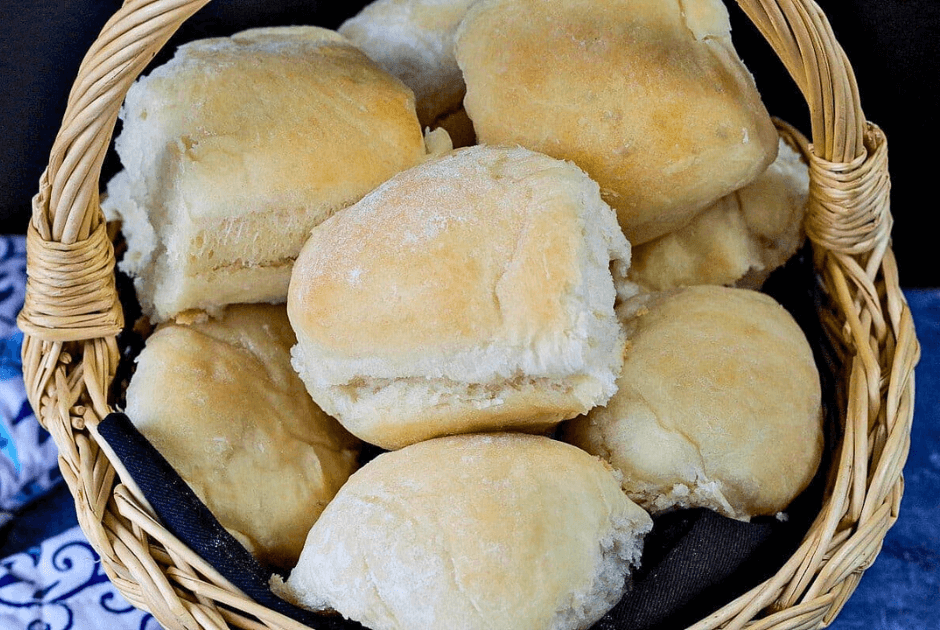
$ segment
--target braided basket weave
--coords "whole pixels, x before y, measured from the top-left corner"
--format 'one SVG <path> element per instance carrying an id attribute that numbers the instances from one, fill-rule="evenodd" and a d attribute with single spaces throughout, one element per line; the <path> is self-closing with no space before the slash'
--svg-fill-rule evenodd
<path id="1" fill-rule="evenodd" d="M 878 553 L 887 530 L 896 519 L 903 488 L 902 469 L 909 449 L 918 345 L 890 245 L 889 181 L 885 140 L 879 129 L 864 119 L 851 67 L 820 9 L 809 0 L 737 0 L 787 67 L 808 103 L 811 116 L 811 142 L 784 128 L 802 148 L 810 164 L 810 202 L 806 224 L 818 284 L 828 299 L 818 314 L 842 365 L 835 402 L 840 426 L 823 507 L 797 550 L 772 577 L 693 626 L 697 630 L 732 628 L 791 630 L 824 627 L 834 618 Z M 120 355 L 116 338 L 124 324 L 116 290 L 114 252 L 99 205 L 99 181 L 102 165 L 126 91 L 180 25 L 209 0 L 128 0 L 102 31 L 85 58 L 71 92 L 68 107 L 36 196 L 28 236 L 28 279 L 26 301 L 18 322 L 25 335 L 23 349 L 24 378 L 33 408 L 58 445 L 60 467 L 74 497 L 80 526 L 100 556 L 108 576 L 129 602 L 152 613 L 166 629 L 297 629 L 306 627 L 248 599 L 159 523 L 147 502 L 96 431 L 97 421 L 113 410 L 109 392 Z"/>

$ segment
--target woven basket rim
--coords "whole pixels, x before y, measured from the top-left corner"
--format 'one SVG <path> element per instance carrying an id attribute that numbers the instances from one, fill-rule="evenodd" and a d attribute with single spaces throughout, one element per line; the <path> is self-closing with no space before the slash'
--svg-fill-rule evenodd
<path id="1" fill-rule="evenodd" d="M 100 172 L 126 91 L 179 26 L 209 0 L 128 0 L 102 30 L 83 61 L 36 197 L 28 233 L 26 301 L 17 321 L 23 333 L 23 376 L 31 406 L 58 446 L 62 473 L 74 498 L 79 522 L 112 582 L 129 602 L 152 613 L 167 629 L 202 628 L 300 629 L 306 627 L 251 601 L 163 527 L 95 426 L 112 408 L 108 393 L 121 355 L 116 338 L 125 326 L 115 285 L 114 249 L 98 201 Z M 829 497 L 796 553 L 769 579 L 692 626 L 696 630 L 722 627 L 791 630 L 829 625 L 879 552 L 885 534 L 897 518 L 913 413 L 914 371 L 920 351 L 890 244 L 889 179 L 885 136 L 863 116 L 854 74 L 822 10 L 810 0 L 736 0 L 788 69 L 810 107 L 811 141 L 783 123 L 780 130 L 799 146 L 810 163 L 810 195 L 806 227 L 818 282 L 832 306 L 818 315 L 844 362 L 844 400 L 837 401 L 844 426 L 831 477 Z"/>

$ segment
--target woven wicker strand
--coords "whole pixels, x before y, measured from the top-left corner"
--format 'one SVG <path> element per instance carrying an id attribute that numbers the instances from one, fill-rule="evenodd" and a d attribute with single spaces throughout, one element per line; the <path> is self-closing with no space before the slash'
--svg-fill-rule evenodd
<path id="1" fill-rule="evenodd" d="M 887 150 L 883 133 L 863 117 L 853 71 L 821 10 L 809 0 L 737 0 L 786 66 L 810 106 L 811 142 L 784 124 L 780 133 L 798 146 L 810 163 L 811 192 L 806 229 L 813 246 L 817 281 L 831 302 L 818 312 L 835 348 L 841 376 L 834 403 L 841 420 L 841 436 L 830 471 L 825 503 L 799 548 L 773 576 L 691 627 L 697 630 L 746 627 L 755 630 L 795 630 L 824 627 L 836 616 L 879 551 L 886 532 L 896 519 L 903 488 L 902 469 L 909 449 L 918 345 L 891 248 Z M 73 496 L 80 525 L 100 557 L 107 575 L 130 603 L 147 610 L 168 630 L 205 630 L 231 627 L 249 630 L 300 630 L 303 626 L 248 599 L 159 523 L 149 506 L 96 431 L 97 421 L 112 410 L 108 395 L 119 356 L 116 337 L 123 325 L 114 282 L 114 252 L 106 233 L 98 197 L 101 168 L 126 91 L 180 25 L 209 0 L 128 0 L 106 25 L 84 59 L 36 198 L 27 243 L 27 298 L 18 322 L 24 333 L 23 356 L 24 377 L 31 405 L 59 448 L 60 468 Z"/>

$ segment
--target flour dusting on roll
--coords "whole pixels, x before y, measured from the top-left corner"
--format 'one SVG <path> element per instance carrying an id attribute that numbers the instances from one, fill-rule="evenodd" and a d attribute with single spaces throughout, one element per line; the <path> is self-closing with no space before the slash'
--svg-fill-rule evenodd
<path id="1" fill-rule="evenodd" d="M 350 478 L 310 532 L 299 561 L 284 584 L 275 578 L 273 586 L 283 597 L 314 610 L 334 610 L 375 630 L 520 628 L 566 630 L 589 627 L 618 602 L 629 585 L 631 570 L 639 565 L 644 537 L 653 526 L 650 517 L 624 495 L 612 470 L 599 459 L 569 445 L 539 436 L 496 434 L 438 438 L 378 456 Z"/>
<path id="2" fill-rule="evenodd" d="M 605 401 L 614 393 L 625 338 L 613 311 L 618 291 L 629 292 L 632 286 L 624 281 L 630 258 L 630 246 L 620 230 L 614 212 L 602 201 L 597 184 L 574 165 L 523 149 L 478 146 L 458 150 L 397 175 L 353 206 L 315 228 L 294 266 L 288 297 L 288 312 L 299 342 L 294 349 L 294 364 L 314 399 L 358 437 L 389 449 L 439 435 L 510 428 L 532 432 L 544 431 Z"/>

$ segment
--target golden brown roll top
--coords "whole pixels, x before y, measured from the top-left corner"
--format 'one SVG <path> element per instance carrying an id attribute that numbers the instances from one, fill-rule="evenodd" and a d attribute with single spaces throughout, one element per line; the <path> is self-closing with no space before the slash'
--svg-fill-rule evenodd
<path id="1" fill-rule="evenodd" d="M 382 447 L 393 448 L 438 435 L 511 427 L 539 432 L 608 400 L 622 361 L 623 336 L 613 310 L 617 294 L 614 275 L 622 283 L 631 253 L 611 209 L 601 200 L 597 185 L 574 165 L 523 149 L 477 146 L 430 160 L 391 179 L 353 206 L 314 229 L 292 272 L 287 310 L 298 338 L 293 362 L 315 400 L 355 434 Z"/>
<path id="2" fill-rule="evenodd" d="M 123 129 L 115 144 L 124 168 L 109 184 L 103 207 L 110 218 L 120 218 L 129 248 L 121 267 L 132 275 L 145 313 L 161 322 L 186 309 L 217 309 L 227 303 L 284 301 L 292 263 L 312 227 L 336 211 L 351 204 L 392 175 L 425 159 L 425 149 L 411 91 L 335 32 L 315 27 L 255 28 L 227 38 L 200 40 L 180 47 L 173 59 L 132 85 L 122 109 Z"/>
<path id="3" fill-rule="evenodd" d="M 675 3 L 656 0 L 485 0 L 472 7 L 457 32 L 457 58 L 467 86 L 465 106 L 481 143 L 516 144 L 576 163 L 600 184 L 605 201 L 616 209 L 626 237 L 636 246 L 680 227 L 710 203 L 753 180 L 773 160 L 777 149 L 777 134 L 752 80 L 732 47 L 727 11 L 720 0 L 683 0 Z"/>

